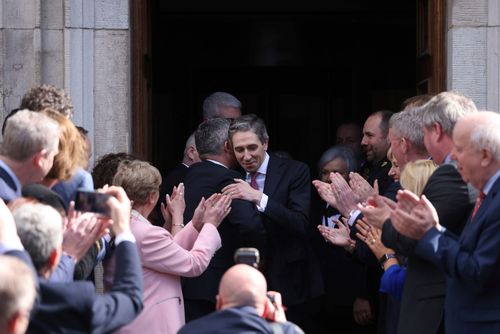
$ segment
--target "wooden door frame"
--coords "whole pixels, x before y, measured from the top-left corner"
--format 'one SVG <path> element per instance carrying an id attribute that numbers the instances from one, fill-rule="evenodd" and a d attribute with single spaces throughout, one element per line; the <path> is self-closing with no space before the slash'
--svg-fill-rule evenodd
<path id="1" fill-rule="evenodd" d="M 130 28 L 131 50 L 131 141 L 131 153 L 140 158 L 151 161 L 152 157 L 152 144 L 153 140 L 152 127 L 152 84 L 151 49 L 151 0 L 130 0 Z"/>

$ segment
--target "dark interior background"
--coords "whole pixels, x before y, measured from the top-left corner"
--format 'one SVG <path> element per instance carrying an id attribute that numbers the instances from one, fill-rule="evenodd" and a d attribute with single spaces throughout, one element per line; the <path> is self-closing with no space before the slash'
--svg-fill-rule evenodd
<path id="1" fill-rule="evenodd" d="M 356 0 L 322 3 L 313 0 L 293 5 L 285 1 L 275 1 L 271 4 L 251 2 L 243 4 L 238 1 L 193 1 L 175 2 L 154 0 L 152 6 L 153 138 L 153 162 L 164 174 L 181 160 L 185 140 L 202 120 L 202 102 L 205 97 L 215 91 L 227 91 L 243 101 L 243 113 L 256 113 L 266 121 L 270 138 L 270 150 L 286 150 L 295 159 L 309 164 L 315 177 L 315 164 L 322 152 L 334 143 L 335 128 L 343 121 L 352 120 L 362 124 L 369 113 L 382 109 L 398 111 L 403 100 L 415 94 L 416 24 L 416 10 L 414 1 L 395 1 L 373 2 Z"/>

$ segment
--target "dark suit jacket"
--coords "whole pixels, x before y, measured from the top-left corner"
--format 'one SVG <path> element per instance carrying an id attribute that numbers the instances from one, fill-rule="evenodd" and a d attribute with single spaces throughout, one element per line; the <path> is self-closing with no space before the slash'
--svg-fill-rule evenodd
<path id="1" fill-rule="evenodd" d="M 445 303 L 445 329 L 447 333 L 459 334 L 464 333 L 500 333 L 500 209 L 500 179 L 498 179 L 487 195 L 472 221 L 468 221 L 460 237 L 449 231 L 439 232 L 433 227 L 417 244 L 416 253 L 426 259 L 445 272 L 448 278 L 447 293 Z"/>
<path id="2" fill-rule="evenodd" d="M 220 279 L 225 271 L 234 264 L 234 252 L 241 247 L 257 247 L 261 253 L 265 256 L 265 230 L 258 211 L 252 203 L 244 200 L 233 200 L 230 213 L 218 228 L 222 242 L 222 246 L 215 254 L 205 272 L 198 277 L 185 279 L 183 285 L 183 294 L 185 299 L 209 301 L 215 303 L 215 297 L 217 293 Z M 184 217 L 185 222 L 189 222 L 202 197 L 206 199 L 215 193 L 221 192 L 222 188 L 234 182 L 234 178 L 242 178 L 240 173 L 209 161 L 203 161 L 190 167 L 184 179 L 185 187 L 185 198 L 186 206 Z"/>
<path id="3" fill-rule="evenodd" d="M 165 223 L 161 213 L 160 205 L 165 202 L 165 198 L 166 194 L 171 195 L 173 187 L 179 185 L 179 183 L 183 182 L 185 176 L 189 168 L 182 163 L 180 163 L 175 166 L 175 168 L 171 171 L 164 177 L 162 177 L 162 183 L 160 187 L 160 193 L 159 199 L 156 205 L 154 210 L 151 215 L 150 219 L 154 225 L 159 226 L 163 226 Z"/>
<path id="4" fill-rule="evenodd" d="M 2 198 L 6 203 L 21 196 L 21 189 L 20 189 L 16 186 L 15 182 L 12 178 L 4 168 L 0 167 L 0 198 Z"/>
<path id="5" fill-rule="evenodd" d="M 52 283 L 39 278 L 39 295 L 40 301 L 35 307 L 35 312 L 32 313 L 27 333 L 107 333 L 117 329 L 131 322 L 143 308 L 142 293 L 143 284 L 140 263 L 135 243 L 124 241 L 117 246 L 115 250 L 117 257 L 117 269 L 113 286 L 111 292 L 101 295 L 96 293 L 94 285 L 89 282 Z"/>
<path id="6" fill-rule="evenodd" d="M 281 331 L 274 331 L 270 324 L 257 313 L 255 308 L 247 306 L 242 307 L 234 307 L 214 312 L 208 315 L 190 322 L 181 329 L 177 334 L 211 334 L 215 333 L 220 334 L 257 333 L 268 334 L 280 333 L 285 334 L 303 334 L 304 332 L 298 327 L 290 322 L 277 324 Z"/>
<path id="7" fill-rule="evenodd" d="M 441 323 L 446 286 L 446 281 L 443 272 L 427 260 L 420 257 L 414 253 L 417 241 L 400 235 L 393 227 L 389 219 L 383 226 L 382 241 L 386 246 L 393 249 L 399 254 L 408 256 L 408 267 L 407 276 L 402 298 L 400 318 L 402 319 L 398 326 L 398 333 L 421 333 L 429 334 L 437 332 Z M 469 190 L 455 166 L 451 164 L 445 164 L 436 169 L 429 179 L 423 193 L 436 208 L 441 224 L 451 231 L 459 235 L 472 208 L 473 204 L 470 199 Z"/>
<path id="8" fill-rule="evenodd" d="M 323 291 L 323 284 L 319 266 L 308 240 L 310 200 L 311 183 L 309 169 L 304 163 L 288 159 L 282 159 L 270 154 L 263 192 L 269 197 L 265 211 L 261 213 L 263 221 L 267 231 L 268 249 L 266 276 L 269 289 L 279 291 L 283 297 L 283 304 L 289 306 L 300 304 L 310 298 L 319 296 Z"/>
<path id="9" fill-rule="evenodd" d="M 319 196 L 315 189 L 312 194 L 311 212 L 310 216 L 311 222 L 310 240 L 314 251 L 319 262 L 324 283 L 325 293 L 325 303 L 336 307 L 341 306 L 351 309 L 355 298 L 358 296 L 358 291 L 365 283 L 364 271 L 360 262 L 353 256 L 340 247 L 335 246 L 330 243 L 326 242 L 318 230 L 316 225 L 321 225 L 325 215 L 330 215 L 333 213 L 338 213 L 338 211 L 330 207 L 329 210 L 326 210 L 326 204 Z M 325 211 L 333 211 L 327 214 Z"/>

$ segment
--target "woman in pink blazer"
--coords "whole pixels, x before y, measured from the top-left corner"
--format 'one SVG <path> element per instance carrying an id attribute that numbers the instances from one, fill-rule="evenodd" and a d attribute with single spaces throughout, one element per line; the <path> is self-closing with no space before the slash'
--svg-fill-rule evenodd
<path id="1" fill-rule="evenodd" d="M 164 228 L 152 225 L 147 218 L 155 206 L 159 196 L 158 190 L 161 182 L 161 176 L 156 168 L 144 161 L 129 161 L 121 163 L 112 183 L 122 186 L 133 203 L 133 209 L 131 213 L 131 230 L 135 237 L 142 265 L 144 281 L 144 309 L 132 323 L 120 329 L 119 333 L 175 334 L 185 324 L 183 298 L 181 289 L 180 276 L 193 277 L 202 274 L 207 267 L 213 255 L 221 247 L 221 240 L 217 228 L 220 223 L 229 212 L 231 201 L 229 197 L 218 194 L 200 202 L 191 222 L 184 227 L 182 224 L 185 205 L 183 196 L 184 188 L 182 184 L 175 188 L 171 198 L 167 196 L 167 209 L 162 203 L 162 210 L 165 220 L 171 220 L 173 228 L 181 228 L 174 236 Z M 112 257 L 105 265 L 105 288 L 108 281 L 112 283 L 114 272 L 114 261 Z"/>

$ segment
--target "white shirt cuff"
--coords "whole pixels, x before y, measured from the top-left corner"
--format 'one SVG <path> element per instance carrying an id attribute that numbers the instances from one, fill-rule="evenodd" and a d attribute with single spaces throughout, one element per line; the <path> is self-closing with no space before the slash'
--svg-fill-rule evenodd
<path id="1" fill-rule="evenodd" d="M 359 209 L 355 209 L 351 214 L 348 219 L 348 225 L 352 227 L 352 226 L 356 221 L 361 212 Z"/>
<path id="2" fill-rule="evenodd" d="M 257 208 L 259 212 L 264 212 L 267 206 L 268 201 L 268 197 L 267 195 L 263 193 L 260 202 L 258 206 L 257 204 Z"/>
<path id="3" fill-rule="evenodd" d="M 120 243 L 124 241 L 128 241 L 134 243 L 136 242 L 135 236 L 131 233 L 133 232 L 124 232 L 122 233 L 121 233 L 115 237 L 115 246 L 118 246 Z"/>

